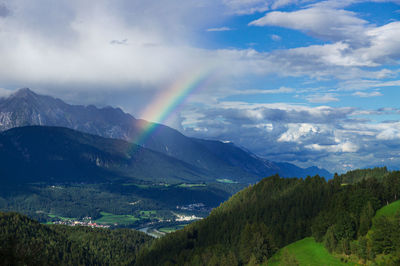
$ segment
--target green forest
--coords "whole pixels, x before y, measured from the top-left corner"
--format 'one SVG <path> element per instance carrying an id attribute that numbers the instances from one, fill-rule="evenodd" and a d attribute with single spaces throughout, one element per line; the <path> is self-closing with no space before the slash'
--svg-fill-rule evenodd
<path id="1" fill-rule="evenodd" d="M 71 227 L 56 225 L 44 225 L 14 213 L 2 213 L 0 217 L 1 243 L 1 256 L 7 259 L 8 264 L 23 264 L 30 261 L 44 265 L 48 264 L 139 265 L 308 265 L 328 263 L 332 265 L 400 265 L 400 203 L 398 196 L 400 189 L 400 171 L 389 171 L 385 168 L 369 169 L 352 171 L 342 175 L 335 175 L 333 179 L 328 181 L 318 176 L 303 178 L 282 178 L 276 175 L 266 178 L 233 195 L 230 199 L 214 209 L 208 217 L 158 239 L 154 239 L 139 232 L 129 229 L 93 229 L 85 227 Z"/>
<path id="2" fill-rule="evenodd" d="M 389 172 L 385 167 L 365 170 L 358 170 L 342 175 L 335 175 L 334 179 L 328 181 L 318 176 L 301 179 L 286 179 L 275 176 L 264 179 L 257 184 L 249 187 L 236 194 L 229 200 L 211 212 L 210 216 L 181 230 L 155 241 L 149 249 L 144 250 L 138 259 L 138 265 L 238 265 L 267 263 L 279 249 L 289 244 L 307 237 L 312 237 L 331 253 L 341 255 L 347 260 L 354 259 L 357 263 L 378 262 L 384 265 L 398 265 L 400 256 L 400 215 L 374 217 L 377 210 L 397 200 L 400 189 L 400 171 Z"/>
<path id="3" fill-rule="evenodd" d="M 59 225 L 43 225 L 25 216 L 15 213 L 4 213 L 0 212 L 0 265 L 128 265 L 135 264 L 136 257 L 140 248 L 145 246 L 152 241 L 152 237 L 140 232 L 129 229 L 98 229 L 86 227 L 74 227 Z"/>

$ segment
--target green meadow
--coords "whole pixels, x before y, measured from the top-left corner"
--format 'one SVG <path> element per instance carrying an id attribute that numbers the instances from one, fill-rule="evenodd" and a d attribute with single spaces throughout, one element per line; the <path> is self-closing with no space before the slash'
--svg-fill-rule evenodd
<path id="1" fill-rule="evenodd" d="M 400 200 L 393 202 L 392 203 L 388 205 L 383 207 L 376 212 L 375 219 L 380 217 L 383 216 L 394 216 L 395 214 L 400 212 Z"/>
<path id="2" fill-rule="evenodd" d="M 103 216 L 102 217 L 94 221 L 97 223 L 102 224 L 114 224 L 116 223 L 120 225 L 127 225 L 132 224 L 139 220 L 140 219 L 132 215 L 117 215 L 105 212 L 101 212 L 99 213 Z"/>
<path id="3" fill-rule="evenodd" d="M 279 250 L 275 255 L 271 257 L 267 264 L 268 266 L 283 265 L 317 266 L 324 265 L 334 266 L 338 265 L 358 265 L 356 264 L 343 262 L 338 258 L 328 252 L 325 248 L 322 243 L 318 243 L 311 237 L 309 237 L 295 242 Z"/>

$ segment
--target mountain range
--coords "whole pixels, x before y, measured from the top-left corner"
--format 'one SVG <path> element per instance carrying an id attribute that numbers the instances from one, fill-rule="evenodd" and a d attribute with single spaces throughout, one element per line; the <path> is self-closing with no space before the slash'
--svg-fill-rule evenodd
<path id="1" fill-rule="evenodd" d="M 178 131 L 162 124 L 155 125 L 150 122 L 136 118 L 118 108 L 109 107 L 99 108 L 93 106 L 71 105 L 50 96 L 40 95 L 27 88 L 23 88 L 6 98 L 0 99 L 0 131 L 4 131 L 12 128 L 33 125 L 64 127 L 108 138 L 120 139 L 131 142 L 138 138 L 144 128 L 156 126 L 156 130 L 141 144 L 144 148 L 158 152 L 180 161 L 182 165 L 190 166 L 194 171 L 218 178 L 226 178 L 242 183 L 255 183 L 263 177 L 272 175 L 277 173 L 284 177 L 320 175 L 330 179 L 331 175 L 327 170 L 312 167 L 304 169 L 289 163 L 277 163 L 266 160 L 238 147 L 232 143 L 225 143 L 220 141 L 199 139 L 185 136 Z"/>
<path id="2" fill-rule="evenodd" d="M 2 176 L 1 182 L 9 183 L 15 181 L 19 183 L 40 182 L 92 182 L 96 183 L 116 180 L 134 182 L 144 181 L 176 183 L 181 182 L 201 182 L 213 180 L 213 176 L 206 172 L 182 161 L 155 151 L 150 150 L 122 140 L 106 138 L 69 129 L 60 127 L 34 126 L 28 126 L 10 129 L 0 134 L 0 158 L 1 162 L 0 169 Z"/>

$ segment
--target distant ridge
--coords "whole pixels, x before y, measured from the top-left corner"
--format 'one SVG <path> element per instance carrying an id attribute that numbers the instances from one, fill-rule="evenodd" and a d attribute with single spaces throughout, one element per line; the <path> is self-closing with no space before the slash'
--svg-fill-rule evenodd
<path id="1" fill-rule="evenodd" d="M 14 93 L 7 98 L 0 99 L 0 132 L 16 127 L 32 125 L 40 125 L 64 127 L 109 138 L 121 139 L 129 141 L 136 139 L 142 128 L 147 128 L 150 122 L 141 119 L 137 119 L 118 108 L 110 107 L 100 108 L 93 106 L 71 105 L 53 97 L 37 94 L 28 88 L 23 88 Z M 230 143 L 192 138 L 185 136 L 178 131 L 164 125 L 159 124 L 157 130 L 149 137 L 143 146 L 149 149 L 160 152 L 190 164 L 195 167 L 211 173 L 222 178 L 232 179 L 244 183 L 254 183 L 264 177 L 278 173 L 282 176 L 289 177 L 303 177 L 317 174 L 329 178 L 333 175 L 323 169 L 313 168 L 304 169 L 288 163 L 275 163 L 261 158 Z"/>
<path id="2" fill-rule="evenodd" d="M 31 182 L 61 183 L 65 182 L 80 183 L 86 183 L 113 182 L 126 180 L 131 182 L 136 181 L 166 182 L 170 183 L 212 181 L 214 177 L 191 165 L 161 153 L 140 147 L 132 148 L 132 144 L 122 140 L 105 138 L 61 127 L 35 126 L 27 126 L 10 129 L 0 134 L 0 171 L 1 175 L 0 183 L 11 184 L 23 184 Z"/>

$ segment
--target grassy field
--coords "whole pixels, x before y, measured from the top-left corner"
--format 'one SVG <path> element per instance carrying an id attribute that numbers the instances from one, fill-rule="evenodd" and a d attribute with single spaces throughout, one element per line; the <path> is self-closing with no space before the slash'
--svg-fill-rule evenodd
<path id="1" fill-rule="evenodd" d="M 169 233 L 173 232 L 177 230 L 181 229 L 186 225 L 175 225 L 177 226 L 163 227 L 157 230 L 161 231 L 159 232 Z"/>
<path id="2" fill-rule="evenodd" d="M 127 225 L 132 224 L 139 220 L 140 219 L 136 217 L 131 215 L 117 215 L 105 212 L 101 212 L 99 213 L 103 216 L 102 217 L 94 221 L 97 223 L 102 224 L 114 224 L 116 223 L 120 225 Z"/>
<path id="3" fill-rule="evenodd" d="M 293 243 L 283 248 L 272 257 L 268 262 L 268 266 L 280 265 L 284 265 L 288 264 L 287 260 L 288 256 L 297 261 L 298 265 L 311 266 L 327 265 L 331 266 L 342 265 L 357 265 L 353 263 L 346 263 L 337 258 L 328 252 L 321 243 L 317 243 L 312 237 L 308 237 Z"/>
<path id="4" fill-rule="evenodd" d="M 388 205 L 383 207 L 376 212 L 375 218 L 379 218 L 381 216 L 393 216 L 398 212 L 400 212 L 400 200 L 393 202 L 392 203 Z"/>

